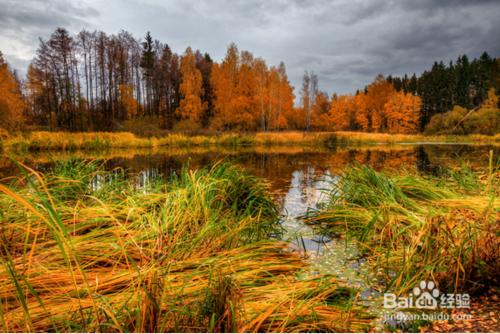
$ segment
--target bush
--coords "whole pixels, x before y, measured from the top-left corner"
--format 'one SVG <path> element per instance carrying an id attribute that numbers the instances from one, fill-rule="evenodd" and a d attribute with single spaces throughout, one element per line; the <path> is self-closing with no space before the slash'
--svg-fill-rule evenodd
<path id="1" fill-rule="evenodd" d="M 425 134 L 435 134 L 439 133 L 444 134 L 464 135 L 473 134 L 477 134 L 492 135 L 500 133 L 500 109 L 493 107 L 484 107 L 476 111 L 471 111 L 456 105 L 451 111 L 433 116 L 425 129 Z"/>
<path id="2" fill-rule="evenodd" d="M 483 108 L 473 113 L 464 121 L 463 127 L 466 134 L 477 134 L 494 135 L 500 132 L 500 110 L 497 108 L 489 108 L 487 109 Z"/>

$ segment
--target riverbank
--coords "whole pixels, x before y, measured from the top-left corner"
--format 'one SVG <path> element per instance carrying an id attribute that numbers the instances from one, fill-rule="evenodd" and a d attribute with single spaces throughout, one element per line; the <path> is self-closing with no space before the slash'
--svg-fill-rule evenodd
<path id="1" fill-rule="evenodd" d="M 461 136 L 394 135 L 390 134 L 353 132 L 270 132 L 248 133 L 225 133 L 205 135 L 192 135 L 173 133 L 159 138 L 155 137 L 146 138 L 137 136 L 129 132 L 83 132 L 77 133 L 36 131 L 29 133 L 5 136 L 0 141 L 0 146 L 3 150 L 16 152 L 50 150 L 95 150 L 107 148 L 147 148 L 170 147 L 245 146 L 323 146 L 362 145 L 424 143 L 456 143 L 500 145 L 500 135 L 490 136 L 479 135 Z"/>

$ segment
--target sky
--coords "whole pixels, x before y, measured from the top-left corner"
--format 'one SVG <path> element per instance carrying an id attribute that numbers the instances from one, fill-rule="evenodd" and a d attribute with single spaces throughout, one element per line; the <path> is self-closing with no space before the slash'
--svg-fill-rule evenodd
<path id="1" fill-rule="evenodd" d="M 176 1 L 162 0 L 0 0 L 0 48 L 10 65 L 24 74 L 37 49 L 39 38 L 47 39 L 56 27 L 63 27 L 74 33 L 83 29 L 104 31 L 111 34 L 124 30 L 131 32 L 136 38 L 142 38 L 148 30 L 154 38 L 166 43 L 179 54 L 188 46 L 208 53 L 218 62 L 224 57 L 227 46 L 234 41 L 239 49 L 251 51 L 255 56 L 264 58 L 270 66 L 284 61 L 292 85 L 299 89 L 304 71 L 312 71 L 318 75 L 320 89 L 330 93 L 351 93 L 372 81 L 377 74 L 396 75 L 419 73 L 431 67 L 434 61 L 442 60 L 447 63 L 462 54 L 478 58 L 485 50 L 493 57 L 500 57 L 500 0 L 329 0 L 180 0 Z"/>

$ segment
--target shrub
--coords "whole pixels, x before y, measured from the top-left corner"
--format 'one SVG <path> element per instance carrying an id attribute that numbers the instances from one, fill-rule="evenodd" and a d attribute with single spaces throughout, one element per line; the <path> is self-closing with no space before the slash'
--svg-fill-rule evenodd
<path id="1" fill-rule="evenodd" d="M 455 106 L 451 111 L 433 116 L 425 129 L 425 134 L 445 134 L 464 135 L 473 134 L 494 135 L 500 132 L 500 110 L 493 106 L 486 105 L 479 109 L 474 111 L 470 111 L 459 106 Z"/>

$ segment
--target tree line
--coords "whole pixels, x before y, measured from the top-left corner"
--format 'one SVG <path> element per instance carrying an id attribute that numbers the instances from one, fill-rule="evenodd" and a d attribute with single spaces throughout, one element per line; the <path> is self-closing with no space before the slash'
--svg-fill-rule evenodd
<path id="1" fill-rule="evenodd" d="M 123 121 L 147 117 L 158 121 L 163 129 L 196 130 L 202 128 L 210 128 L 216 130 L 278 130 L 286 127 L 284 117 L 293 107 L 293 90 L 289 83 L 284 64 L 269 67 L 263 59 L 254 57 L 249 51 L 239 52 L 235 44 L 229 46 L 226 56 L 220 64 L 214 62 L 209 55 L 188 47 L 182 55 L 175 54 L 168 45 L 156 40 L 148 33 L 141 43 L 125 30 L 116 35 L 107 35 L 103 32 L 89 32 L 85 30 L 73 37 L 64 28 L 58 28 L 47 41 L 41 39 L 36 55 L 28 70 L 26 85 L 26 93 L 28 100 L 28 118 L 37 125 L 51 129 L 84 130 L 101 130 L 118 128 Z"/>
<path id="2" fill-rule="evenodd" d="M 466 55 L 460 56 L 455 62 L 451 61 L 447 65 L 442 61 L 434 63 L 431 69 L 425 71 L 419 76 L 406 74 L 402 77 L 392 76 L 387 77 L 388 82 L 392 83 L 396 90 L 417 95 L 421 98 L 420 125 L 420 130 L 424 129 L 434 115 L 452 110 L 455 105 L 467 109 L 477 108 L 487 99 L 490 88 L 494 88 L 496 92 L 500 92 L 500 58 L 493 58 L 485 52 L 477 59 L 470 60 Z"/>
<path id="3" fill-rule="evenodd" d="M 480 58 L 469 61 L 467 56 L 460 56 L 456 62 L 445 66 L 443 62 L 435 63 L 432 68 L 418 76 L 377 76 L 373 82 L 354 94 L 332 95 L 320 90 L 316 73 L 306 71 L 299 91 L 298 104 L 294 104 L 294 88 L 290 85 L 284 63 L 269 67 L 263 58 L 255 57 L 248 51 L 240 51 L 235 44 L 229 45 L 225 57 L 219 62 L 213 61 L 209 54 L 188 48 L 180 55 L 172 51 L 169 45 L 154 39 L 149 32 L 140 41 L 124 30 L 113 36 L 101 31 L 90 32 L 85 30 L 73 35 L 63 28 L 57 28 L 48 40 L 40 39 L 36 54 L 28 69 L 26 79 L 21 81 L 0 56 L 0 127 L 11 128 L 24 124 L 29 128 L 52 130 L 87 131 L 114 130 L 136 130 L 142 126 L 153 126 L 160 129 L 179 131 L 277 131 L 289 129 L 309 131 L 336 131 L 341 130 L 396 133 L 414 133 L 423 131 L 434 115 L 445 113 L 457 105 L 467 110 L 482 105 L 487 98 L 489 89 L 500 90 L 500 60 L 492 58 L 485 52 Z"/>

